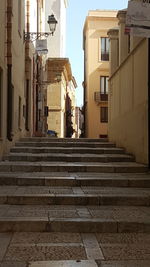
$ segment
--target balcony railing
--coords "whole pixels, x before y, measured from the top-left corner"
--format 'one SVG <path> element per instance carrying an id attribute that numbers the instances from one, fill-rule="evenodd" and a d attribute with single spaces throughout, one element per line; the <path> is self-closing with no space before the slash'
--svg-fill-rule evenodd
<path id="1" fill-rule="evenodd" d="M 101 61 L 109 61 L 109 50 L 108 52 L 106 51 L 102 51 L 101 54 Z"/>
<path id="2" fill-rule="evenodd" d="M 94 92 L 94 98 L 95 102 L 99 102 L 97 103 L 102 102 L 107 102 L 108 100 L 108 94 L 99 92 Z"/>

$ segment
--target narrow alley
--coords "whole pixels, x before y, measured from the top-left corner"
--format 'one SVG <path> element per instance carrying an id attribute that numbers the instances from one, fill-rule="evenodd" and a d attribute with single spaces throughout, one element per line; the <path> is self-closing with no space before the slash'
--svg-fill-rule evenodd
<path id="1" fill-rule="evenodd" d="M 0 255 L 1 267 L 102 267 L 110 266 L 115 267 L 148 267 L 150 260 L 150 212 L 149 208 L 150 202 L 150 175 L 146 166 L 134 162 L 134 157 L 125 153 L 123 149 L 116 148 L 114 144 L 100 139 L 77 139 L 43 138 L 22 138 L 11 150 L 9 156 L 0 162 Z"/>
<path id="2" fill-rule="evenodd" d="M 68 0 L 0 0 L 0 164 L 0 267 L 150 267 L 150 18 L 150 1 L 140 0 L 91 0 L 82 1 Z"/>

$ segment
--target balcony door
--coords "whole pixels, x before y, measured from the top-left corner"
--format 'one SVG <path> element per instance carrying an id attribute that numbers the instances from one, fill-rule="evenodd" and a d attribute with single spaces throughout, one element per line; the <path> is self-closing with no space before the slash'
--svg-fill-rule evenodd
<path id="1" fill-rule="evenodd" d="M 100 90 L 101 98 L 103 101 L 108 100 L 108 81 L 109 77 L 107 76 L 100 76 Z"/>
<path id="2" fill-rule="evenodd" d="M 109 38 L 107 37 L 101 37 L 101 61 L 109 61 Z"/>

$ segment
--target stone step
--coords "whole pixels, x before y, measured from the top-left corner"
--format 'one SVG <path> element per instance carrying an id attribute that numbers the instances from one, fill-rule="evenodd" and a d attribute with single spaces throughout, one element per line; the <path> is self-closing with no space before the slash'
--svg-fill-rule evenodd
<path id="1" fill-rule="evenodd" d="M 117 260 L 120 254 L 118 253 L 115 254 L 115 259 L 114 261 L 114 256 L 112 251 L 112 255 L 113 256 L 109 256 L 109 252 L 107 252 L 109 258 L 112 257 L 113 260 L 107 260 L 109 261 L 101 260 L 91 260 L 91 257 L 89 256 L 90 259 L 88 260 L 75 260 L 51 261 L 32 261 L 30 267 L 42 267 L 40 266 L 47 267 L 110 267 L 108 266 L 115 267 L 149 267 L 149 260 L 142 260 L 136 257 L 137 253 L 135 253 L 141 249 L 142 250 L 143 250 L 143 246 L 139 246 L 135 245 L 133 246 L 135 249 L 133 254 L 133 249 L 132 252 L 133 257 L 137 259 L 131 260 Z M 113 246 L 113 251 L 118 252 L 118 251 L 120 248 L 119 243 L 116 248 L 115 245 L 109 245 L 108 244 L 103 247 L 107 246 L 106 247 L 106 251 L 110 251 L 108 250 L 110 249 L 108 248 Z M 143 255 L 144 254 L 143 258 L 147 258 L 146 248 L 145 247 Z M 129 252 L 122 255 L 127 254 L 126 258 L 127 257 L 130 258 L 129 248 L 126 250 Z M 126 244 L 126 247 L 122 245 L 122 250 L 124 251 L 127 246 Z M 23 264 L 21 265 L 18 266 L 20 267 L 29 267 Z M 91 250 L 92 252 L 92 247 Z"/>
<path id="2" fill-rule="evenodd" d="M 111 191 L 109 194 L 109 192 L 88 194 L 81 193 L 75 194 L 59 193 L 53 194 L 55 193 L 45 193 L 44 191 L 40 190 L 39 190 L 41 193 L 36 192 L 32 193 L 20 193 L 20 194 L 16 192 L 12 193 L 8 191 L 7 189 L 5 194 L 0 192 L 0 204 L 19 205 L 73 205 L 77 205 L 81 206 L 94 205 L 100 206 L 103 205 L 128 206 L 134 205 L 135 206 L 150 206 L 150 195 L 144 193 L 144 190 L 140 192 L 131 193 L 126 192 L 122 193 L 121 191 L 116 193 Z M 62 190 L 62 192 L 65 191 L 66 190 Z M 31 192 L 31 188 L 29 191 Z"/>
<path id="3" fill-rule="evenodd" d="M 141 173 L 125 173 L 127 174 L 119 173 L 113 173 L 109 174 L 105 173 L 99 174 L 101 173 L 60 173 L 56 173 L 58 172 L 52 173 L 34 172 L 30 173 L 8 172 L 0 172 L 0 185 L 5 185 L 34 186 L 71 186 L 89 186 L 94 187 L 92 186 L 115 187 L 135 187 L 150 188 L 150 174 Z"/>
<path id="4" fill-rule="evenodd" d="M 10 161 L 28 161 L 33 162 L 42 161 L 49 162 L 53 161 L 62 162 L 132 162 L 134 161 L 134 157 L 130 155 L 122 154 L 116 154 L 118 155 L 112 154 L 104 154 L 100 155 L 94 154 L 71 154 L 59 153 L 55 154 L 51 153 L 47 154 L 42 153 L 38 154 L 24 153 L 10 153 L 10 155 L 6 158 Z"/>
<path id="5" fill-rule="evenodd" d="M 49 142 L 64 142 L 65 144 L 65 142 L 69 143 L 67 142 L 74 143 L 79 143 L 88 142 L 86 143 L 93 142 L 91 143 L 95 142 L 99 142 L 101 143 L 105 142 L 108 142 L 108 139 L 106 138 L 93 138 L 95 139 L 87 138 L 57 138 L 51 137 L 53 138 L 49 137 L 24 137 L 26 138 L 21 138 L 20 141 L 23 142 L 46 142 L 44 141 Z"/>
<path id="6" fill-rule="evenodd" d="M 136 207 L 132 206 L 128 207 L 124 206 L 119 207 L 113 206 L 88 206 L 87 208 L 80 206 L 66 206 L 62 205 L 52 206 L 40 205 L 36 206 L 20 205 L 0 205 L 0 226 L 1 232 L 67 232 L 74 233 L 78 232 L 91 233 L 130 233 L 128 232 L 137 233 L 150 233 L 150 214 L 149 207 Z"/>
<path id="7" fill-rule="evenodd" d="M 124 149 L 118 148 L 97 148 L 75 147 L 48 147 L 50 148 L 42 147 L 14 147 L 12 148 L 11 148 L 10 152 L 15 153 L 30 153 L 34 154 L 41 153 L 61 153 L 70 154 L 79 153 L 84 154 L 88 153 L 95 154 L 125 154 Z"/>
<path id="8" fill-rule="evenodd" d="M 47 147 L 45 148 L 52 147 L 81 147 L 102 148 L 111 148 L 115 147 L 115 145 L 114 143 L 102 142 L 53 142 L 55 141 L 51 142 L 50 141 L 48 142 L 44 141 L 42 142 L 35 142 L 37 141 L 31 142 L 31 141 L 29 142 L 16 142 L 16 144 L 14 144 L 18 147 Z"/>
<path id="9" fill-rule="evenodd" d="M 77 162 L 72 163 L 58 162 L 28 162 L 16 162 L 2 161 L 4 162 L 0 162 L 0 172 L 9 172 L 7 171 L 14 172 L 90 172 L 111 173 L 139 173 L 137 172 L 142 173 L 148 171 L 148 167 L 142 164 L 140 164 L 133 162 L 122 162 L 116 163 L 114 162 L 108 163 L 82 162 L 83 163 Z"/>
<path id="10" fill-rule="evenodd" d="M 127 187 L 122 188 L 118 187 L 119 188 L 111 187 L 91 187 L 85 186 L 77 187 L 61 186 L 57 187 L 53 186 L 32 186 L 28 187 L 24 186 L 20 187 L 21 186 L 0 186 L 0 203 L 3 204 L 46 204 L 54 204 L 77 205 L 108 205 L 112 204 L 117 205 L 133 205 L 137 206 L 140 205 L 150 206 L 150 193 L 149 189 L 143 188 L 125 188 Z"/>

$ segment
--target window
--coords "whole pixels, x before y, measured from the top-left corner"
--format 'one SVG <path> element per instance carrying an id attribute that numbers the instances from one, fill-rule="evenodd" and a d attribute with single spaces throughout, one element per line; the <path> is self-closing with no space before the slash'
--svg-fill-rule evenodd
<path id="1" fill-rule="evenodd" d="M 26 83 L 26 88 L 25 95 L 26 101 L 26 105 L 24 109 L 25 109 L 24 113 L 25 121 L 25 129 L 28 130 L 29 130 L 29 90 L 30 82 L 27 78 Z"/>
<path id="2" fill-rule="evenodd" d="M 21 129 L 21 98 L 19 95 L 18 109 L 18 128 Z"/>
<path id="3" fill-rule="evenodd" d="M 109 38 L 107 37 L 102 37 L 101 40 L 101 61 L 109 61 Z"/>
<path id="4" fill-rule="evenodd" d="M 100 93 L 103 94 L 108 94 L 108 81 L 109 77 L 107 76 L 100 76 Z"/>
<path id="5" fill-rule="evenodd" d="M 100 110 L 100 122 L 104 123 L 108 123 L 108 107 L 101 107 Z"/>

